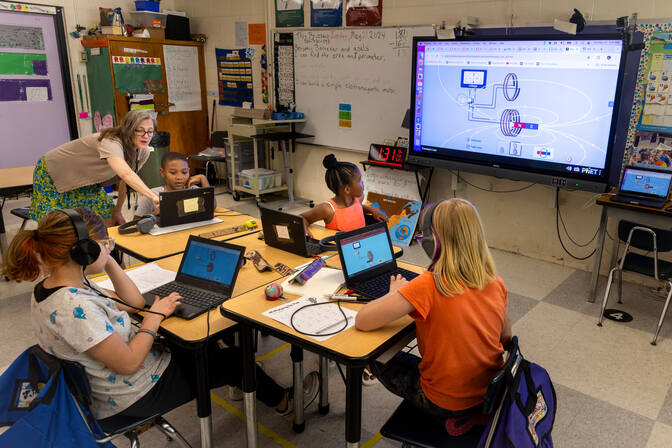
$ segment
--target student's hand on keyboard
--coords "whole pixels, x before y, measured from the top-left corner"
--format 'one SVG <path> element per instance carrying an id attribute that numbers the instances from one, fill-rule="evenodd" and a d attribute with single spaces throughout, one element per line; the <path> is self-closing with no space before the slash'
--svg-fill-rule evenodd
<path id="1" fill-rule="evenodd" d="M 179 306 L 181 303 L 182 296 L 175 292 L 174 292 L 160 299 L 158 296 L 155 296 L 155 300 L 150 308 L 151 311 L 164 314 L 167 317 L 173 314 L 177 306 Z"/>
<path id="2" fill-rule="evenodd" d="M 397 276 L 391 276 L 390 281 L 390 292 L 395 292 L 397 291 L 406 284 L 409 282 L 400 274 L 395 275 Z"/>

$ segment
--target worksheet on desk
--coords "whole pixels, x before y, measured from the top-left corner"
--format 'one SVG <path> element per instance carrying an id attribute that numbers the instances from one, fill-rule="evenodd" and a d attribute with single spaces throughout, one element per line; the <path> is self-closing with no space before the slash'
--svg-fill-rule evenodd
<path id="1" fill-rule="evenodd" d="M 126 273 L 131 280 L 136 284 L 141 294 L 143 294 L 157 287 L 170 282 L 174 280 L 176 276 L 176 272 L 167 270 L 160 267 L 156 263 L 151 263 L 126 271 Z M 100 282 L 96 282 L 97 286 L 111 290 L 115 290 L 111 280 L 108 279 Z"/>
<path id="2" fill-rule="evenodd" d="M 294 330 L 315 335 L 332 333 L 342 328 L 341 332 L 353 326 L 357 312 L 341 306 L 347 320 L 347 325 L 343 329 L 345 324 L 343 314 L 339 311 L 337 302 L 330 302 L 325 296 L 311 296 L 307 295 L 265 311 L 262 314 L 291 328 L 293 323 Z M 320 342 L 327 340 L 334 335 L 318 336 L 307 336 Z M 308 306 L 319 303 L 325 304 L 317 306 Z"/>

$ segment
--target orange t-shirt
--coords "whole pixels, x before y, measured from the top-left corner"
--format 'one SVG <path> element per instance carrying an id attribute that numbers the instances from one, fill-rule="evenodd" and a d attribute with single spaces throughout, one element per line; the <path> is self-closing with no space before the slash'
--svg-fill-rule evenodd
<path id="1" fill-rule="evenodd" d="M 329 223 L 325 223 L 326 228 L 341 231 L 349 231 L 365 227 L 364 211 L 359 199 L 355 198 L 354 202 L 349 207 L 343 208 L 338 208 L 337 204 L 331 199 L 328 202 L 334 210 L 334 215 L 332 219 Z"/>
<path id="2" fill-rule="evenodd" d="M 455 411 L 467 409 L 482 402 L 489 382 L 501 367 L 504 349 L 499 339 L 504 327 L 504 318 L 507 301 L 507 291 L 500 276 L 480 290 L 467 289 L 461 295 L 445 296 L 438 291 L 431 272 L 425 272 L 398 290 L 416 309 L 409 315 L 415 319 L 418 345 L 422 360 L 419 366 L 422 388 L 426 396 L 435 404 L 445 409 Z"/>

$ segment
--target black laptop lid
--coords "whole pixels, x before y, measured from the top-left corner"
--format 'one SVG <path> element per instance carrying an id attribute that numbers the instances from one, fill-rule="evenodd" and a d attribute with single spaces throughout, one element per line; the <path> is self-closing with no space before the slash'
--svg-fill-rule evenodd
<path id="1" fill-rule="evenodd" d="M 381 222 L 352 231 L 337 233 L 335 239 L 344 275 L 346 282 L 359 282 L 386 272 L 396 270 L 396 263 L 386 222 Z"/>
<path id="2" fill-rule="evenodd" d="M 270 246 L 284 250 L 304 256 L 308 255 L 306 244 L 305 223 L 303 217 L 259 206 L 260 210 L 265 243 Z"/>
<path id="3" fill-rule="evenodd" d="M 630 196 L 642 198 L 660 199 L 663 200 L 667 199 L 670 186 L 672 179 L 672 171 L 667 171 L 635 166 L 625 166 L 618 194 L 621 196 Z"/>
<path id="4" fill-rule="evenodd" d="M 245 247 L 200 237 L 190 234 L 176 278 L 177 282 L 208 290 L 219 295 L 230 297 L 244 256 Z"/>
<path id="5" fill-rule="evenodd" d="M 160 192 L 160 215 L 159 226 L 169 226 L 209 220 L 213 219 L 215 203 L 214 187 L 205 187 L 203 188 L 194 188 L 172 191 Z"/>

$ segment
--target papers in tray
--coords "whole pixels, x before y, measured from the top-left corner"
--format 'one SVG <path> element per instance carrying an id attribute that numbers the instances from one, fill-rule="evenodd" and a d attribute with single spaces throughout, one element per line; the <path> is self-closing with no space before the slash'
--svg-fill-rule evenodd
<path id="1" fill-rule="evenodd" d="M 176 276 L 176 272 L 165 270 L 154 263 L 150 263 L 125 272 L 136 285 L 141 293 L 143 294 L 157 287 L 174 280 Z M 100 287 L 111 290 L 115 289 L 110 279 L 109 279 L 96 283 Z"/>
<path id="2" fill-rule="evenodd" d="M 263 312 L 262 314 L 287 326 L 296 330 L 302 333 L 308 333 L 308 337 L 320 342 L 329 339 L 332 335 L 327 334 L 340 330 L 344 331 L 353 326 L 357 312 L 347 308 L 341 307 L 347 318 L 347 326 L 343 328 L 345 324 L 343 316 L 339 310 L 337 302 L 330 302 L 325 296 L 312 296 L 306 295 L 288 303 L 283 304 Z M 319 303 L 328 303 L 316 306 L 303 307 Z M 311 336 L 324 334 L 326 336 Z M 294 318 L 292 323 L 292 316 L 295 312 Z"/>
<path id="3" fill-rule="evenodd" d="M 345 282 L 344 276 L 342 270 L 323 267 L 311 278 L 303 285 L 296 283 L 290 283 L 291 276 L 282 283 L 283 291 L 289 294 L 297 295 L 301 296 L 306 295 L 318 296 L 335 293 L 342 287 Z"/>
<path id="4" fill-rule="evenodd" d="M 148 233 L 155 236 L 160 235 L 193 228 L 214 224 L 222 222 L 222 220 L 218 218 L 213 218 L 213 219 L 184 224 L 181 224 L 172 226 L 160 227 L 156 224 Z"/>

